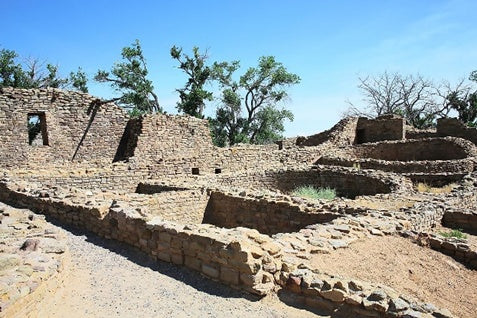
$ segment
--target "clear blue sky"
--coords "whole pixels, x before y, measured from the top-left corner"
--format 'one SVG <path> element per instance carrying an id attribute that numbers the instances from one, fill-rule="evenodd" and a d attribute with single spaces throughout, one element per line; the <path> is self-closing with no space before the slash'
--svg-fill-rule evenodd
<path id="1" fill-rule="evenodd" d="M 259 56 L 273 55 L 291 71 L 302 78 L 301 83 L 292 89 L 287 106 L 295 115 L 294 122 L 286 124 L 286 136 L 307 135 L 327 129 L 337 122 L 347 107 L 346 100 L 360 102 L 357 77 L 387 71 L 422 75 L 437 81 L 444 79 L 456 81 L 477 68 L 477 0 L 420 0 L 380 1 L 284 0 L 262 1 L 258 0 L 144 1 L 120 1 L 0 0 L 1 28 L 0 47 L 16 50 L 22 57 L 36 57 L 59 65 L 63 76 L 80 66 L 92 77 L 99 68 L 109 69 L 114 62 L 119 60 L 121 48 L 132 43 L 136 38 L 140 40 L 148 63 L 150 74 L 161 104 L 168 113 L 176 113 L 175 104 L 178 98 L 174 90 L 185 84 L 185 76 L 176 68 L 176 63 L 170 58 L 169 51 L 172 45 L 182 46 L 187 53 L 195 46 L 208 50 L 211 61 L 228 61 L 238 59 L 243 67 L 255 66 Z M 102 97 L 110 97 L 112 93 L 105 85 L 90 83 L 90 93 Z M 210 115 L 214 107 L 213 103 L 208 110 Z"/>

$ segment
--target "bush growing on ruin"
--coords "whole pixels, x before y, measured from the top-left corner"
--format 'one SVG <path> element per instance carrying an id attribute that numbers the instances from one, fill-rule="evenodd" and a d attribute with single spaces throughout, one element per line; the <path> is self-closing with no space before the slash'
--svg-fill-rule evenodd
<path id="1" fill-rule="evenodd" d="M 336 193 L 335 189 L 327 188 L 317 188 L 307 185 L 309 186 L 301 186 L 292 191 L 292 195 L 305 198 L 314 199 L 332 200 L 336 197 Z"/>
<path id="2" fill-rule="evenodd" d="M 451 238 L 466 239 L 467 237 L 468 236 L 464 233 L 463 233 L 461 229 L 453 229 L 452 231 L 446 232 L 443 231 L 438 233 L 440 235 L 447 238 Z"/>

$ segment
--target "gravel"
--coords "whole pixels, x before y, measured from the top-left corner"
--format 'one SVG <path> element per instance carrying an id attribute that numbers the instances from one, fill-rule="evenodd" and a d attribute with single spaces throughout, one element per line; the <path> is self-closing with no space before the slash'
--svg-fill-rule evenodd
<path id="1" fill-rule="evenodd" d="M 72 262 L 66 286 L 56 292 L 54 296 L 43 301 L 38 317 L 172 317 L 308 317 L 316 317 L 312 312 L 285 305 L 275 297 L 260 299 L 208 279 L 189 269 L 162 262 L 154 262 L 138 250 L 115 241 L 103 239 L 93 234 L 81 232 L 67 228 L 67 242 L 70 248 Z"/>

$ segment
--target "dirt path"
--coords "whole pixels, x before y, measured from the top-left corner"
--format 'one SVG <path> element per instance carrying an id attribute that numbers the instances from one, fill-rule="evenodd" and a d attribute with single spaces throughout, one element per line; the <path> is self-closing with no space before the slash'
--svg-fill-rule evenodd
<path id="1" fill-rule="evenodd" d="M 477 307 L 477 271 L 470 270 L 446 255 L 417 245 L 406 239 L 398 237 L 376 237 L 357 242 L 344 249 L 340 249 L 329 254 L 316 255 L 312 260 L 313 265 L 326 272 L 347 277 L 354 277 L 361 280 L 387 285 L 402 293 L 411 295 L 423 301 L 431 303 L 439 307 L 449 309 L 452 313 L 461 317 L 475 317 L 475 311 Z"/>
<path id="2" fill-rule="evenodd" d="M 101 239 L 93 235 L 86 236 L 67 232 L 72 258 L 72 269 L 67 286 L 56 292 L 55 296 L 42 303 L 42 308 L 38 313 L 38 317 L 93 317 L 97 318 L 106 317 L 250 317 L 317 317 L 310 312 L 288 306 L 275 299 L 264 299 L 260 300 L 207 279 L 190 270 L 165 263 L 156 263 L 149 260 L 142 254 L 131 248 L 115 242 Z"/>

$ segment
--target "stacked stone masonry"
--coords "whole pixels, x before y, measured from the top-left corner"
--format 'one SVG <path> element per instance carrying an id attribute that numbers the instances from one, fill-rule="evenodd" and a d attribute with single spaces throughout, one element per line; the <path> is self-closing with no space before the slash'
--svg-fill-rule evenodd
<path id="1" fill-rule="evenodd" d="M 446 121 L 440 122 L 437 131 L 410 131 L 401 117 L 387 116 L 375 119 L 346 118 L 327 131 L 311 136 L 286 139 L 271 145 L 236 145 L 226 148 L 216 148 L 212 143 L 207 121 L 185 116 L 157 114 L 131 118 L 121 108 L 85 94 L 52 89 L 28 90 L 5 88 L 0 91 L 0 125 L 5 133 L 0 139 L 0 168 L 4 177 L 0 184 L 0 201 L 46 215 L 60 221 L 136 247 L 156 260 L 186 266 L 214 280 L 259 295 L 274 293 L 288 295 L 303 305 L 333 312 L 346 309 L 352 316 L 433 317 L 453 317 L 448 311 L 431 306 L 386 287 L 323 273 L 308 262 L 311 254 L 327 254 L 370 236 L 401 235 L 410 236 L 425 233 L 440 223 L 472 232 L 476 230 L 474 210 L 477 204 L 477 178 L 473 171 L 477 154 L 471 131 L 455 124 L 446 131 Z M 464 242 L 453 242 L 429 235 L 428 245 L 472 267 L 475 263 L 475 252 Z M 292 196 L 293 189 L 303 185 L 336 189 L 338 197 L 330 201 L 306 199 Z M 456 184 L 448 194 L 418 193 L 415 188 L 417 181 L 437 185 Z M 31 116 L 38 116 L 40 133 L 33 139 L 29 138 L 28 121 Z M 408 202 L 390 208 L 386 202 Z"/>

